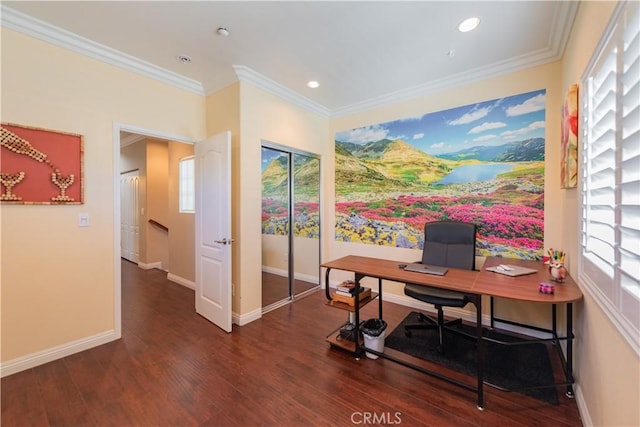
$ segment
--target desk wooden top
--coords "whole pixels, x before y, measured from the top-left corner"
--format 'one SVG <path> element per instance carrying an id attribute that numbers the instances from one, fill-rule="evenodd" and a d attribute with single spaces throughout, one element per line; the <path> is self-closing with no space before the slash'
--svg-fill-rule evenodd
<path id="1" fill-rule="evenodd" d="M 480 294 L 523 301 L 550 303 L 567 303 L 580 300 L 583 296 L 581 290 L 569 275 L 563 283 L 558 283 L 551 281 L 547 266 L 540 262 L 508 258 L 488 257 L 479 273 L 474 285 L 473 291 Z M 514 277 L 488 271 L 485 268 L 499 265 L 500 264 L 516 265 L 539 270 L 535 273 Z M 554 294 L 550 295 L 541 293 L 537 290 L 541 281 L 554 284 Z"/>
<path id="2" fill-rule="evenodd" d="M 492 257 L 487 258 L 481 271 L 473 271 L 450 268 L 444 276 L 438 276 L 424 273 L 408 272 L 398 267 L 399 261 L 350 255 L 322 264 L 321 267 L 349 271 L 366 276 L 404 283 L 409 283 L 469 293 L 505 298 L 523 301 L 550 303 L 567 303 L 577 301 L 582 298 L 582 292 L 570 276 L 562 283 L 549 282 L 555 284 L 555 293 L 551 295 L 538 292 L 539 283 L 543 281 L 550 282 L 547 266 L 540 262 Z M 501 264 L 501 263 L 537 269 L 537 273 L 516 277 L 512 277 L 488 271 L 484 268 Z"/>
<path id="3" fill-rule="evenodd" d="M 398 267 L 400 262 L 390 260 L 350 255 L 339 259 L 322 264 L 321 266 L 327 268 L 349 271 L 367 276 L 405 283 L 410 283 L 425 286 L 429 286 L 463 292 L 473 293 L 472 288 L 477 276 L 478 272 L 474 271 L 464 270 L 449 268 L 447 272 L 444 276 L 440 276 L 429 274 L 406 271 Z"/>

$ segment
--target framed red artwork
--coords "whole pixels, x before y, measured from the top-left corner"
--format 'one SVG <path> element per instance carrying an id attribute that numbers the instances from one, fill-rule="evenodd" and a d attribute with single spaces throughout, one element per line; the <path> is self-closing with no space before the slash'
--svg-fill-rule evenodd
<path id="1" fill-rule="evenodd" d="M 84 195 L 83 140 L 82 135 L 6 123 L 2 123 L 0 127 L 1 134 L 0 145 L 0 203 L 7 204 L 82 204 Z"/>
<path id="2" fill-rule="evenodd" d="M 578 179 L 578 84 L 572 84 L 568 90 L 563 104 L 562 115 L 561 146 L 561 188 L 576 188 Z"/>

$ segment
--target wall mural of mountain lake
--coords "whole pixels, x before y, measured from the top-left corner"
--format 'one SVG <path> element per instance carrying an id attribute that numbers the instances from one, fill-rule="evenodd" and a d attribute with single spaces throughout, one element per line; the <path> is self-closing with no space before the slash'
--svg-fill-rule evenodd
<path id="1" fill-rule="evenodd" d="M 280 151 L 262 147 L 262 234 L 287 236 L 289 231 L 289 155 Z M 293 212 L 293 236 L 319 239 L 320 222 L 319 211 L 319 187 L 320 164 L 317 158 L 293 154 L 293 174 L 295 185 L 293 196 L 294 207 Z"/>
<path id="2" fill-rule="evenodd" d="M 335 236 L 337 241 L 420 249 L 424 245 L 423 230 L 425 222 L 439 220 L 467 221 L 479 225 L 477 255 L 533 259 L 542 258 L 544 231 L 544 205 L 545 89 L 390 122 L 339 132 L 335 136 L 336 229 Z"/>

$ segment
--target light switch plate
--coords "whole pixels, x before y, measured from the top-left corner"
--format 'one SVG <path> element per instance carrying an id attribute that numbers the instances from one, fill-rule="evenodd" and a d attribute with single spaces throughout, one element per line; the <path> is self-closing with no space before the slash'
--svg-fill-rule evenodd
<path id="1" fill-rule="evenodd" d="M 89 214 L 87 213 L 80 213 L 78 217 L 78 225 L 81 227 L 88 227 L 89 225 Z"/>

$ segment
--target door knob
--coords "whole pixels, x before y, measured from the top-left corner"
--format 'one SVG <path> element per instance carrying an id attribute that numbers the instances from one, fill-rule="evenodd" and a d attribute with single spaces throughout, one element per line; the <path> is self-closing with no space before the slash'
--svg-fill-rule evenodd
<path id="1" fill-rule="evenodd" d="M 224 244 L 222 245 L 230 244 L 235 241 L 235 239 L 231 239 L 227 240 L 228 239 L 224 238 L 221 240 L 216 240 L 213 242 L 217 243 Z"/>

